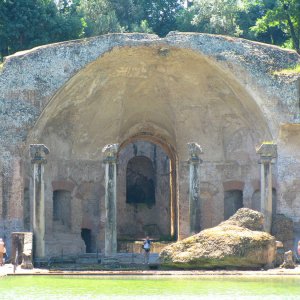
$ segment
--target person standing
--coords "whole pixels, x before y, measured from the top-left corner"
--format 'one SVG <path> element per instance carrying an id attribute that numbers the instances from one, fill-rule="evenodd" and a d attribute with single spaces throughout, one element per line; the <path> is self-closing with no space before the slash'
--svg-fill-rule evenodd
<path id="1" fill-rule="evenodd" d="M 144 241 L 143 247 L 144 251 L 144 263 L 147 264 L 145 263 L 149 264 L 149 259 L 151 244 L 151 242 L 148 235 Z"/>
<path id="2" fill-rule="evenodd" d="M 5 244 L 2 238 L 0 238 L 0 266 L 3 266 L 3 256 L 5 252 L 6 254 L 5 245 Z"/>

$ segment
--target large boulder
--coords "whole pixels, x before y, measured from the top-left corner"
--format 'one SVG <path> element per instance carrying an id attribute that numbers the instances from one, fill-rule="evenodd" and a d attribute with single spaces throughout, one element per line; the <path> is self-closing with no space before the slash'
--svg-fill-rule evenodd
<path id="1" fill-rule="evenodd" d="M 266 232 L 262 232 L 263 218 L 263 214 L 247 208 L 241 208 L 231 218 L 215 227 L 201 231 L 197 234 L 170 245 L 163 249 L 160 256 L 162 266 L 187 269 L 233 268 L 250 269 L 265 267 L 272 267 L 276 256 L 276 243 L 275 238 Z"/>

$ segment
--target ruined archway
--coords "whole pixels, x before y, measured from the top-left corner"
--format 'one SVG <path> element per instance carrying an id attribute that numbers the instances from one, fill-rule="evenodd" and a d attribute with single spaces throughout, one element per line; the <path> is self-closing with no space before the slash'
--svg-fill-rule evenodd
<path id="1" fill-rule="evenodd" d="M 209 205 L 211 226 L 223 220 L 224 202 L 223 181 L 242 180 L 246 182 L 257 173 L 257 159 L 255 151 L 255 144 L 264 139 L 269 139 L 271 135 L 262 113 L 250 94 L 243 88 L 233 76 L 202 55 L 191 50 L 172 47 L 168 47 L 166 51 L 161 51 L 162 45 L 153 46 L 127 47 L 115 48 L 85 67 L 71 78 L 56 94 L 42 113 L 29 138 L 28 143 L 45 143 L 50 150 L 46 171 L 46 198 L 52 199 L 51 181 L 67 180 L 74 184 L 71 201 L 72 207 L 70 239 L 75 237 L 81 241 L 81 228 L 90 229 L 96 244 L 93 249 L 103 249 L 105 220 L 104 193 L 104 170 L 101 164 L 102 157 L 101 150 L 106 144 L 117 143 L 121 144 L 119 154 L 130 144 L 141 142 L 152 143 L 162 148 L 170 159 L 170 190 L 169 221 L 167 235 L 182 238 L 189 235 L 188 187 L 187 142 L 198 142 L 204 150 L 201 172 L 202 181 L 207 182 L 216 187 Z M 118 189 L 118 201 L 126 203 L 125 181 Z M 50 212 L 54 211 L 50 200 L 46 200 L 46 208 Z M 46 219 L 46 227 L 51 233 L 52 223 Z M 121 209 L 116 217 L 121 220 L 124 216 Z M 49 246 L 48 253 L 58 251 Z M 126 181 L 126 171 L 121 178 Z M 120 235 L 127 234 L 120 231 Z"/>
<path id="2" fill-rule="evenodd" d="M 155 191 L 156 193 L 155 180 L 155 170 L 154 163 L 151 159 L 143 155 L 133 157 L 128 161 L 126 169 L 126 203 L 136 206 L 140 204 L 143 204 L 149 207 L 154 206 L 156 202 Z"/>
<path id="3" fill-rule="evenodd" d="M 161 139 L 150 134 L 141 133 L 134 136 L 122 143 L 120 149 L 118 157 L 118 204 L 118 215 L 123 215 L 118 220 L 118 240 L 138 240 L 148 235 L 157 240 L 169 240 L 177 238 L 178 215 L 177 210 L 178 205 L 177 200 L 176 188 L 177 184 L 176 167 L 177 162 L 175 150 Z M 138 200 L 135 202 L 130 199 L 131 195 L 127 195 L 131 190 L 127 188 L 134 182 L 134 188 L 137 193 Z"/>

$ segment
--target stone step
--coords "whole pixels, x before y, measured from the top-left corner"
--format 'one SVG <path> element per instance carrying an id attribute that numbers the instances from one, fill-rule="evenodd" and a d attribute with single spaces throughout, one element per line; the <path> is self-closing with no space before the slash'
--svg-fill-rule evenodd
<path id="1" fill-rule="evenodd" d="M 92 265 L 101 264 L 114 267 L 122 265 L 140 265 L 144 264 L 144 254 L 130 253 L 118 253 L 113 256 L 104 256 L 100 253 L 86 253 L 75 256 L 70 256 L 52 257 L 48 260 L 49 264 L 64 263 L 68 264 L 69 263 Z M 159 255 L 156 253 L 149 253 L 149 264 L 158 264 L 160 263 L 159 259 Z"/>
<path id="2" fill-rule="evenodd" d="M 120 268 L 120 263 L 119 259 L 115 256 L 106 256 L 102 258 L 101 263 L 103 265 L 107 267 L 108 268 L 114 269 L 116 268 Z"/>
<path id="3" fill-rule="evenodd" d="M 121 270 L 143 270 L 156 269 L 160 268 L 158 264 L 150 264 L 152 263 L 146 264 L 143 263 L 139 264 L 124 264 L 126 265 L 120 264 L 56 264 L 52 266 L 47 266 L 51 268 L 51 271 L 64 270 L 64 271 L 68 270 L 73 271 L 93 271 L 114 270 L 114 269 Z"/>
<path id="4" fill-rule="evenodd" d="M 48 264 L 60 263 L 64 263 L 66 264 L 71 263 L 75 263 L 76 261 L 76 257 L 74 256 L 66 256 L 62 257 L 53 257 L 48 260 Z"/>
<path id="5" fill-rule="evenodd" d="M 76 259 L 76 263 L 81 264 L 97 264 L 101 263 L 101 253 L 85 253 L 78 255 Z"/>
<path id="6" fill-rule="evenodd" d="M 81 264 L 98 264 L 102 262 L 101 257 L 94 257 L 96 258 L 90 257 L 79 257 L 76 259 L 76 263 Z"/>
<path id="7" fill-rule="evenodd" d="M 143 264 L 144 262 L 144 254 L 130 253 L 118 253 L 117 256 L 121 264 Z M 150 253 L 149 256 L 149 263 L 159 263 L 159 255 L 156 253 Z"/>
<path id="8" fill-rule="evenodd" d="M 138 253 L 142 254 L 144 250 L 142 249 L 143 241 L 118 241 L 118 251 L 121 252 L 126 253 L 130 253 L 135 252 L 133 253 Z M 162 249 L 169 245 L 173 243 L 173 242 L 169 241 L 171 242 L 164 241 L 166 242 L 154 241 L 152 241 L 151 246 L 151 253 L 159 253 L 163 250 Z"/>
<path id="9" fill-rule="evenodd" d="M 79 254 L 78 257 L 83 258 L 98 258 L 100 257 L 101 259 L 102 254 L 100 253 L 81 253 L 83 254 Z"/>

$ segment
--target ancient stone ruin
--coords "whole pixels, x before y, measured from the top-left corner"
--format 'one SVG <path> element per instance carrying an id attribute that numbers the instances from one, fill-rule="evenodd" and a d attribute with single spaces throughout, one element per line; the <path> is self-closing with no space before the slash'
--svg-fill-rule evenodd
<path id="1" fill-rule="evenodd" d="M 33 236 L 32 232 L 13 232 L 11 236 L 11 261 L 15 266 L 16 267 L 20 264 L 22 269 L 32 269 L 33 267 L 33 252 L 32 254 L 33 246 Z"/>
<path id="2" fill-rule="evenodd" d="M 282 264 L 281 263 L 280 268 L 293 269 L 296 267 L 295 262 L 294 264 L 293 252 L 290 250 L 284 253 L 284 260 Z"/>
<path id="3" fill-rule="evenodd" d="M 292 235 L 288 242 L 293 245 L 300 237 L 300 163 L 299 74 L 283 75 L 279 71 L 300 64 L 300 57 L 296 52 L 237 38 L 204 34 L 171 32 L 165 39 L 149 34 L 114 34 L 42 46 L 6 57 L 0 72 L 0 234 L 5 240 L 11 254 L 11 232 L 31 231 L 34 235 L 34 258 L 95 253 L 114 255 L 120 248 L 120 243 L 133 243 L 148 235 L 155 240 L 166 241 L 181 240 L 202 230 L 210 228 L 229 218 L 242 206 L 263 212 L 266 216 L 264 227 L 269 233 L 272 229 L 272 221 L 278 213 L 292 221 Z M 282 234 L 281 225 L 276 227 L 277 234 Z"/>
<path id="4" fill-rule="evenodd" d="M 274 267 L 276 255 L 276 245 L 275 238 L 268 233 L 261 231 L 263 227 L 264 218 L 262 213 L 246 208 L 241 208 L 231 217 L 217 226 L 209 229 L 206 229 L 197 234 L 166 247 L 160 254 L 161 262 L 163 266 L 185 269 L 201 269 L 206 268 L 210 269 L 217 268 L 241 268 L 241 269 Z"/>

